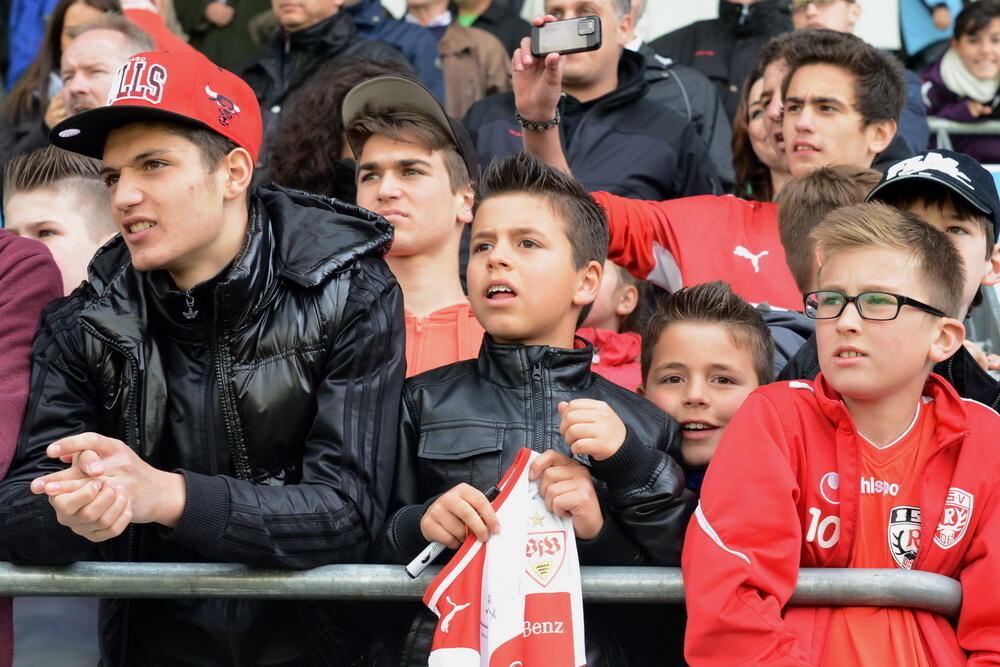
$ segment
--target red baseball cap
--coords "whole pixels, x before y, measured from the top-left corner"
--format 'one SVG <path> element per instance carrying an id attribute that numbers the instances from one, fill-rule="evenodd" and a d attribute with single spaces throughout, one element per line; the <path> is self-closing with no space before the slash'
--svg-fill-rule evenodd
<path id="1" fill-rule="evenodd" d="M 109 93 L 107 106 L 88 110 L 68 118 L 56 125 L 50 132 L 50 141 L 55 146 L 99 159 L 103 157 L 106 139 L 111 131 L 134 122 L 172 121 L 200 125 L 221 134 L 249 152 L 256 163 L 262 139 L 262 120 L 256 96 L 247 83 L 237 76 L 213 63 L 200 53 L 192 51 L 160 51 L 140 53 L 129 58 L 118 70 Z"/>

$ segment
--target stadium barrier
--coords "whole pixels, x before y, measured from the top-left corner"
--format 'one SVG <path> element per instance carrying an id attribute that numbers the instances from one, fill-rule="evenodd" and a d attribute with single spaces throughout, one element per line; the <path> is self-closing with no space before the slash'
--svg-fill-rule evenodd
<path id="1" fill-rule="evenodd" d="M 952 150 L 951 134 L 962 135 L 1000 135 L 1000 120 L 989 120 L 970 123 L 965 123 L 934 117 L 928 117 L 927 122 L 931 131 L 936 137 L 938 147 L 943 149 Z"/>
<path id="2" fill-rule="evenodd" d="M 18 566 L 0 562 L 0 596 L 46 596 L 278 599 L 394 601 L 419 600 L 438 569 L 428 571 L 412 580 L 399 565 L 330 565 L 303 571 L 253 569 L 236 564 L 79 562 L 68 566 Z M 961 585 L 957 581 L 937 574 L 910 569 L 802 569 L 790 604 L 814 606 L 874 606 L 905 607 L 932 611 L 955 619 L 961 606 Z M 660 567 L 593 567 L 581 567 L 583 596 L 587 602 L 684 603 L 684 589 L 680 569 Z"/>

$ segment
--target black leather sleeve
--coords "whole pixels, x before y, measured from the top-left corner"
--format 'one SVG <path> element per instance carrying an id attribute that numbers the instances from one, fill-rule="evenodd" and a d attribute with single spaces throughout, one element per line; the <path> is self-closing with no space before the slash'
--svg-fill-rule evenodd
<path id="1" fill-rule="evenodd" d="M 391 512 L 384 525 L 373 551 L 373 561 L 383 563 L 407 564 L 427 545 L 427 540 L 423 538 L 419 525 L 425 510 L 439 496 L 435 496 L 425 501 L 420 496 L 417 447 L 419 438 L 420 416 L 417 407 L 404 387 L 401 403 L 397 444 L 396 470 L 390 508 Z"/>
<path id="2" fill-rule="evenodd" d="M 684 472 L 668 453 L 671 438 L 676 434 L 676 428 L 664 427 L 656 448 L 640 442 L 634 429 L 629 427 L 625 441 L 617 453 L 603 461 L 593 461 L 592 471 L 607 487 L 612 515 L 642 551 L 646 565 L 676 566 L 680 564 L 680 555 L 687 523 L 695 507 L 696 499 L 693 493 L 686 489 Z"/>
<path id="3" fill-rule="evenodd" d="M 389 501 L 396 450 L 398 409 L 405 366 L 403 303 L 398 284 L 381 260 L 361 260 L 351 271 L 351 285 L 341 321 L 334 334 L 323 380 L 316 390 L 317 414 L 304 448 L 301 483 L 282 486 L 265 486 L 224 476 L 209 476 L 184 471 L 188 496 L 185 511 L 168 539 L 193 547 L 210 559 L 269 567 L 308 568 L 335 562 L 361 562 L 383 523 Z"/>

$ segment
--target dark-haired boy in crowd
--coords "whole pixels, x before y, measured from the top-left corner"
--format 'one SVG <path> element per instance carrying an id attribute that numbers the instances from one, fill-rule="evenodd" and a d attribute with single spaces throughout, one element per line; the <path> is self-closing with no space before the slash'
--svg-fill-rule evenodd
<path id="1" fill-rule="evenodd" d="M 525 445 L 541 453 L 529 472 L 555 513 L 573 518 L 581 565 L 673 564 L 679 560 L 679 540 L 692 506 L 693 495 L 684 488 L 684 473 L 667 452 L 677 445 L 677 424 L 647 401 L 591 372 L 592 346 L 573 335 L 585 310 L 598 293 L 607 241 L 606 218 L 579 183 L 525 154 L 515 154 L 494 163 L 483 176 L 482 201 L 473 225 L 468 277 L 470 302 L 486 332 L 479 358 L 450 365 L 407 380 L 404 388 L 393 512 L 387 521 L 379 544 L 381 559 L 405 564 L 432 539 L 456 549 L 470 531 L 483 541 L 502 528 L 483 491 L 493 486 Z M 628 611 L 587 607 L 587 665 L 636 665 L 628 637 Z M 372 651 L 375 664 L 426 664 L 435 618 L 424 608 L 401 623 L 382 623 L 386 636 Z"/>
<path id="2" fill-rule="evenodd" d="M 447 116 L 444 109 L 430 92 L 417 83 L 400 77 L 382 76 L 360 84 L 346 95 L 343 108 L 347 137 L 357 160 L 357 204 L 385 217 L 394 227 L 393 243 L 385 260 L 401 285 L 405 306 L 407 376 L 477 356 L 484 331 L 474 314 L 460 282 L 460 242 L 467 225 L 472 221 L 479 167 L 476 152 L 464 127 Z"/>
<path id="3" fill-rule="evenodd" d="M 97 250 L 117 232 L 112 216 L 107 188 L 100 176 L 101 162 L 95 159 L 49 146 L 14 158 L 4 167 L 3 196 L 4 227 L 13 234 L 37 240 L 49 247 L 62 275 L 64 294 L 68 294 L 87 279 L 87 267 Z"/>
<path id="4" fill-rule="evenodd" d="M 730 420 L 751 391 L 772 381 L 774 346 L 770 332 L 760 313 L 721 280 L 683 288 L 663 299 L 648 323 L 643 336 L 641 362 L 643 380 L 638 391 L 681 425 L 681 452 L 688 474 L 688 488 L 699 490 L 706 469 Z"/>
<path id="5" fill-rule="evenodd" d="M 925 152 L 891 165 L 878 184 L 867 196 L 867 201 L 878 201 L 909 211 L 946 235 L 962 258 L 962 317 L 982 301 L 980 287 L 1000 284 L 1000 201 L 991 174 L 973 159 L 963 154 L 938 149 Z M 961 396 L 979 401 L 995 409 L 1000 408 L 1000 383 L 987 373 L 964 346 L 935 366 L 933 370 L 950 382 Z M 802 346 L 781 373 L 778 379 L 813 379 L 821 369 L 814 340 Z"/>
<path id="6" fill-rule="evenodd" d="M 867 168 L 892 139 L 905 95 L 899 64 L 855 36 L 824 30 L 798 32 L 773 39 L 760 51 L 764 85 L 761 102 L 766 109 L 775 150 L 787 160 L 791 174 L 797 179 L 822 166 L 846 164 Z M 608 212 L 611 234 L 609 257 L 638 276 L 673 291 L 682 286 L 720 279 L 731 283 L 736 293 L 752 302 L 797 310 L 801 308 L 800 294 L 784 260 L 774 204 L 747 201 L 729 197 L 692 197 L 668 201 L 637 201 L 606 192 L 594 192 L 594 197 Z M 562 67 L 561 56 L 550 54 L 544 61 L 530 56 L 526 43 L 514 58 L 513 79 L 519 114 L 536 122 L 554 116 Z M 524 130 L 524 148 L 557 168 L 568 170 L 558 132 Z M 784 112 L 780 102 L 785 93 Z"/>
<path id="7" fill-rule="evenodd" d="M 999 451 L 994 440 L 1000 417 L 984 405 L 961 399 L 952 386 L 930 370 L 961 347 L 965 329 L 957 318 L 964 314 L 962 259 L 946 235 L 906 211 L 871 202 L 833 210 L 812 233 L 820 255 L 818 290 L 805 295 L 806 314 L 816 319 L 821 374 L 813 381 L 778 382 L 754 391 L 733 418 L 711 464 L 685 544 L 683 560 L 688 616 L 685 655 L 691 665 L 775 664 L 828 665 L 938 665 L 995 663 L 1000 657 L 1000 605 L 992 591 L 1000 574 L 1000 559 L 994 547 L 1000 535 Z M 964 597 L 957 625 L 929 611 L 881 607 L 786 607 L 802 567 L 918 569 L 961 580 Z"/>

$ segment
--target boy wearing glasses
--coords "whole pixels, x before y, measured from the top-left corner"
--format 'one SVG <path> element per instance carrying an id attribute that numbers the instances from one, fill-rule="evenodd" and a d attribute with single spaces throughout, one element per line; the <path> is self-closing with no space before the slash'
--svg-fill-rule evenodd
<path id="1" fill-rule="evenodd" d="M 732 420 L 712 462 L 684 547 L 683 560 L 689 620 L 684 652 L 690 664 L 941 665 L 1000 659 L 1000 604 L 991 589 L 1000 575 L 1000 559 L 990 547 L 1000 536 L 1000 513 L 997 508 L 1000 453 L 994 440 L 1000 417 L 986 406 L 961 399 L 951 385 L 929 371 L 961 346 L 965 330 L 958 318 L 964 314 L 962 258 L 946 235 L 907 212 L 872 202 L 834 210 L 812 233 L 820 259 L 818 290 L 805 295 L 806 314 L 815 319 L 821 374 L 813 381 L 777 383 L 755 390 Z M 785 609 L 801 567 L 921 569 L 962 580 L 964 597 L 957 628 L 931 612 L 901 608 L 854 607 Z"/>

